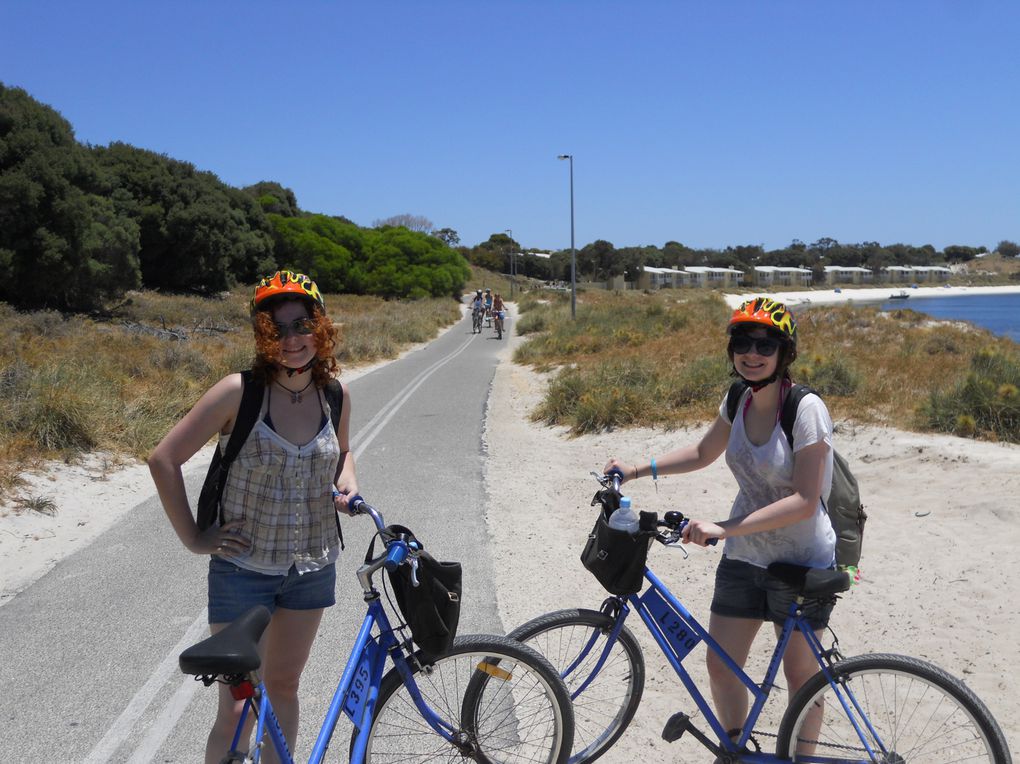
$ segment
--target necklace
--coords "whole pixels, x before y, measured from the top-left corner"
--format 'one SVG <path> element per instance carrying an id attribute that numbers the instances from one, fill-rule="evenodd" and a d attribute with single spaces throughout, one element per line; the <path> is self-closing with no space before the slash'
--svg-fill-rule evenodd
<path id="1" fill-rule="evenodd" d="M 303 398 L 302 394 L 309 388 L 314 380 L 314 378 L 310 378 L 304 387 L 296 391 L 289 388 L 283 385 L 279 381 L 275 381 L 278 386 L 290 394 L 290 401 L 293 405 L 301 402 Z"/>

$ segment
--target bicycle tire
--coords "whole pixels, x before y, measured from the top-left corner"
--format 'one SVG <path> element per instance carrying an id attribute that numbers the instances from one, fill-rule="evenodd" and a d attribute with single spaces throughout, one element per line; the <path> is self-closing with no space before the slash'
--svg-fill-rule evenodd
<path id="1" fill-rule="evenodd" d="M 412 673 L 426 703 L 455 729 L 467 752 L 442 738 L 429 726 L 414 704 L 398 670 L 393 667 L 383 678 L 366 752 L 366 762 L 385 764 L 392 762 L 460 762 L 467 758 L 494 764 L 506 762 L 543 762 L 547 764 L 566 764 L 573 739 L 573 711 L 566 688 L 548 661 L 534 650 L 505 637 L 485 635 L 457 636 L 451 650 L 423 669 L 412 667 Z M 478 670 L 482 662 L 498 668 L 499 680 Z M 355 729 L 351 742 L 352 748 L 357 734 Z M 487 681 L 479 682 L 478 676 L 485 676 Z"/>
<path id="2" fill-rule="evenodd" d="M 575 736 L 569 764 L 594 761 L 606 752 L 625 731 L 635 715 L 643 693 L 645 670 L 642 651 L 632 632 L 624 625 L 597 678 L 574 700 Z M 545 656 L 561 674 L 573 663 L 596 629 L 601 634 L 582 664 L 564 678 L 571 696 L 588 676 L 586 669 L 594 667 L 602 653 L 606 639 L 614 624 L 614 619 L 602 612 L 584 609 L 568 609 L 542 615 L 514 629 L 508 636 L 533 647 Z"/>
<path id="3" fill-rule="evenodd" d="M 936 666 L 916 658 L 887 654 L 872 654 L 842 660 L 832 667 L 832 676 L 841 686 L 850 690 L 875 732 L 889 750 L 882 753 L 870 732 L 868 744 L 881 754 L 877 760 L 890 763 L 940 761 L 993 762 L 997 764 L 1011 764 L 1009 750 L 999 726 L 979 698 L 962 682 Z M 827 756 L 846 762 L 856 756 L 868 762 L 869 756 L 847 715 L 823 673 L 819 672 L 801 687 L 790 702 L 781 722 L 776 754 L 780 758 L 793 758 L 799 741 L 814 749 L 811 760 L 815 762 L 825 761 Z M 822 706 L 823 719 L 818 734 L 803 730 L 808 710 L 816 703 Z"/>

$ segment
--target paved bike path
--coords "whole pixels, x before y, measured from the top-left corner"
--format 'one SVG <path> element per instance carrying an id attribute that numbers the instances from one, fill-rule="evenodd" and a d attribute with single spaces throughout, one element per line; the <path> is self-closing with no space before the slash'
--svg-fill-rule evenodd
<path id="1" fill-rule="evenodd" d="M 65 560 L 0 610 L 0 751 L 21 762 L 191 762 L 201 760 L 216 693 L 182 677 L 175 668 L 178 649 L 205 636 L 204 579 L 207 561 L 182 550 L 154 495 L 148 495 L 116 525 L 89 546 Z M 499 350 L 505 347 L 490 330 L 472 336 L 469 316 L 427 346 L 351 382 L 353 451 L 358 454 L 358 472 L 363 495 L 391 521 L 411 527 L 437 556 L 462 560 L 466 569 L 462 631 L 504 631 L 496 610 L 491 562 L 485 526 L 481 439 L 484 411 Z M 302 688 L 303 716 L 298 759 L 304 762 L 364 611 L 354 572 L 365 553 L 372 524 L 366 517 L 342 519 L 347 548 L 338 565 L 337 606 L 327 612 Z M 334 737 L 334 748 L 345 751 L 351 726 L 344 720 Z M 189 475 L 189 495 L 197 496 L 201 470 Z"/>

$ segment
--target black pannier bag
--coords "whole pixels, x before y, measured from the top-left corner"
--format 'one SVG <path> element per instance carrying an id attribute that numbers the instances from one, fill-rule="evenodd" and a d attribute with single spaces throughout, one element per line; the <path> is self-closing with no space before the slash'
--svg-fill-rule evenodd
<path id="1" fill-rule="evenodd" d="M 635 534 L 611 528 L 608 523 L 608 518 L 619 506 L 619 497 L 610 489 L 603 489 L 596 493 L 591 505 L 601 504 L 602 507 L 581 553 L 581 563 L 609 593 L 616 595 L 627 595 L 635 593 L 642 588 L 649 547 L 654 531 L 645 528 L 655 528 L 656 513 L 641 512 L 641 531 Z"/>
<path id="2" fill-rule="evenodd" d="M 462 589 L 462 565 L 458 562 L 438 561 L 424 550 L 418 553 L 417 577 L 419 585 L 415 587 L 412 581 L 412 569 L 410 565 L 402 565 L 388 574 L 400 612 L 410 629 L 413 641 L 420 648 L 420 658 L 429 664 L 450 649 L 457 633 Z M 390 525 L 380 532 L 384 539 L 399 538 L 421 545 L 410 530 L 401 525 Z M 371 547 L 368 560 L 373 556 Z"/>

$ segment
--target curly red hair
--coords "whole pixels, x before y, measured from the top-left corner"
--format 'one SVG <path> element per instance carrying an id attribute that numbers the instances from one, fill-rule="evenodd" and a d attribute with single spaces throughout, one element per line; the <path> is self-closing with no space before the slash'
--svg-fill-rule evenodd
<path id="1" fill-rule="evenodd" d="M 316 387 L 323 388 L 330 379 L 338 376 L 341 370 L 334 353 L 339 342 L 339 330 L 320 306 L 300 298 L 292 298 L 305 306 L 313 325 L 313 334 L 317 348 L 316 355 L 317 363 L 310 369 Z M 279 368 L 281 345 L 272 313 L 268 307 L 256 311 L 253 317 L 253 325 L 256 349 L 256 356 L 252 366 L 253 374 L 266 384 L 270 384 Z M 281 301 L 277 300 L 272 303 L 272 307 L 279 305 Z"/>

